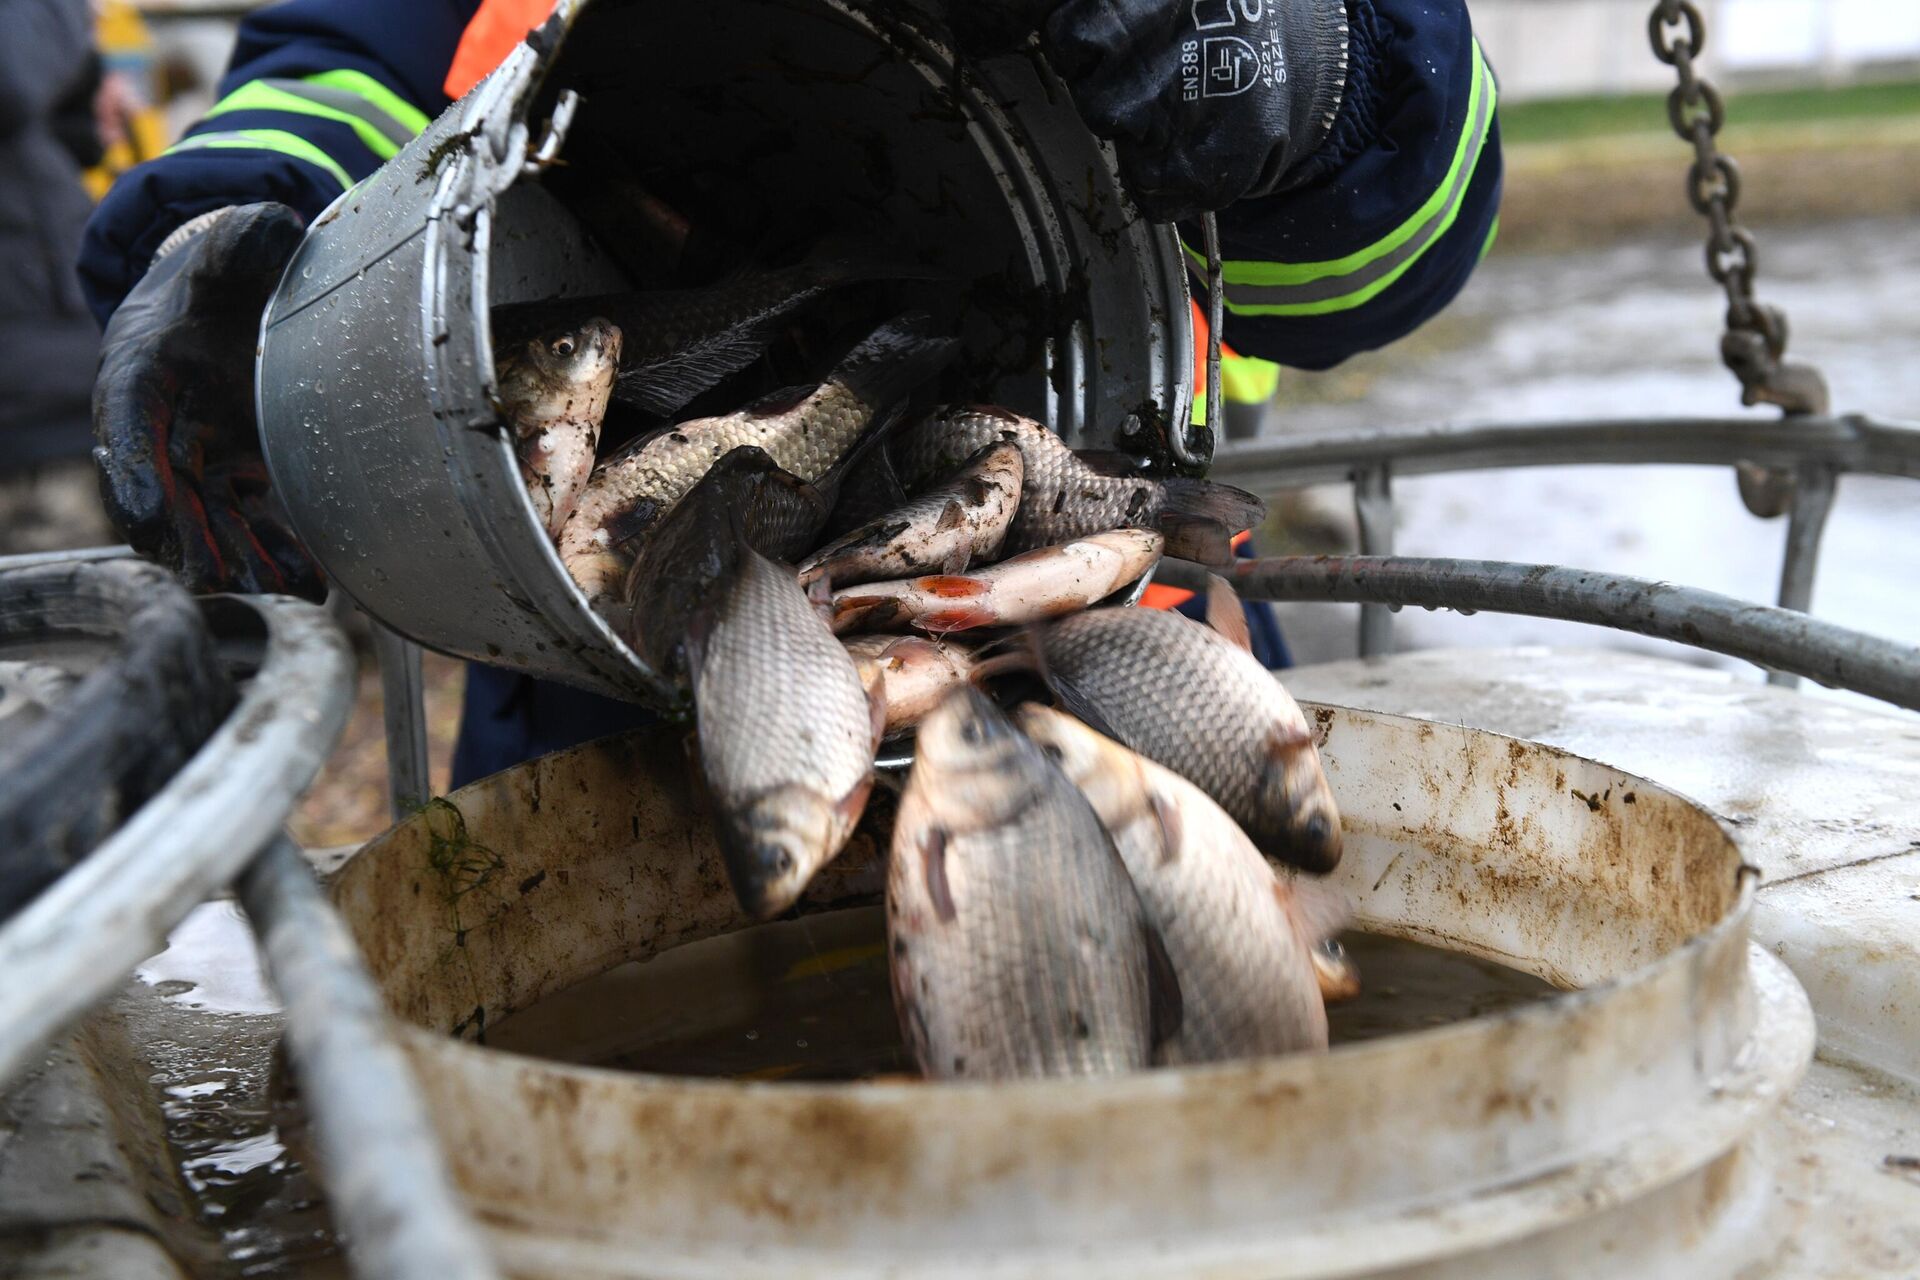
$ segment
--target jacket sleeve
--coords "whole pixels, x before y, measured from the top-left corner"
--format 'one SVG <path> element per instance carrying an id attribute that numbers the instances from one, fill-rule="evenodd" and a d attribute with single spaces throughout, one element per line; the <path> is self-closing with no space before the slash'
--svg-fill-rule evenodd
<path id="1" fill-rule="evenodd" d="M 441 84 L 477 0 L 287 0 L 252 12 L 240 24 L 235 51 L 214 107 L 166 153 L 129 171 L 116 182 L 89 221 L 78 264 L 89 305 L 102 325 L 146 269 L 155 250 L 171 231 L 202 212 L 237 203 L 278 200 L 310 220 L 352 184 L 372 173 L 449 103 Z"/>
<path id="2" fill-rule="evenodd" d="M 11 136 L 47 114 L 85 69 L 91 46 L 90 19 L 85 0 L 5 0 L 0 3 L 0 139 Z"/>
<path id="3" fill-rule="evenodd" d="M 1349 79 L 1335 126 L 1328 139 L 1279 193 L 1238 203 L 1218 215 L 1224 264 L 1225 338 L 1241 352 L 1303 369 L 1323 369 L 1401 338 L 1441 310 L 1460 290 L 1496 235 L 1502 176 L 1494 76 L 1471 30 L 1464 0 L 1349 0 Z M 1200 244 L 1198 228 L 1181 227 L 1190 250 Z"/>

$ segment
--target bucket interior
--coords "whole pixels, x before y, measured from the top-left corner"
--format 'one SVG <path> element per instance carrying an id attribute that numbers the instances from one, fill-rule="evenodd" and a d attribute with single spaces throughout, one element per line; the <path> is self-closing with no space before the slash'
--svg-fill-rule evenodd
<path id="1" fill-rule="evenodd" d="M 1079 437 L 1129 430 L 1176 407 L 1139 392 L 1161 361 L 1137 336 L 1168 319 L 1094 315 L 1098 293 L 1131 289 L 1133 310 L 1146 306 L 1127 237 L 1139 238 L 1087 138 L 1070 150 L 1080 172 L 1062 172 L 1062 143 L 1033 131 L 1071 106 L 1025 59 L 998 59 L 991 83 L 952 70 L 945 49 L 902 22 L 899 8 L 815 0 L 742 0 L 716 5 L 672 6 L 604 0 L 583 7 L 529 106 L 529 121 L 544 122 L 564 91 L 581 95 L 558 164 L 509 188 L 495 211 L 489 293 L 493 305 L 636 287 L 685 289 L 725 283 L 748 265 L 785 266 L 819 252 L 867 258 L 925 278 L 871 282 L 837 292 L 752 366 L 694 401 L 677 418 L 728 412 L 760 393 L 815 379 L 860 332 L 905 308 L 930 310 L 963 339 L 963 353 L 926 397 L 998 402 Z M 606 426 L 609 446 L 654 424 L 617 405 Z"/>

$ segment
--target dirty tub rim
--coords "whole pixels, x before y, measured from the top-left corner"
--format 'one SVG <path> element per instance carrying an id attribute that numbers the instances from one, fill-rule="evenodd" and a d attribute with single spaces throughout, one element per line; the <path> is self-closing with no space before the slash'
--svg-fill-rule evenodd
<path id="1" fill-rule="evenodd" d="M 1791 977 L 1746 942 L 1751 890 L 1737 850 L 1712 817 L 1664 787 L 1547 747 L 1431 722 L 1320 707 L 1330 769 L 1353 824 L 1343 881 L 1359 888 L 1362 924 L 1423 937 L 1367 910 L 1366 881 L 1391 857 L 1389 801 L 1340 790 L 1340 763 L 1380 752 L 1426 766 L 1459 758 L 1527 759 L 1514 796 L 1551 772 L 1575 789 L 1625 784 L 1728 877 L 1720 917 L 1643 965 L 1535 1006 L 1314 1055 L 1087 1080 L 988 1085 L 738 1083 L 610 1071 L 485 1050 L 412 1025 L 405 1032 L 471 1195 L 511 1249 L 559 1257 L 571 1235 L 648 1241 L 659 1275 L 725 1274 L 748 1256 L 860 1275 L 909 1261 L 917 1272 L 942 1273 L 943 1250 L 965 1250 L 955 1273 L 1018 1273 L 1035 1259 L 1170 1275 L 1207 1265 L 1260 1265 L 1262 1275 L 1337 1274 L 1441 1257 L 1531 1234 L 1676 1181 L 1730 1150 L 1797 1078 L 1811 1054 L 1812 1020 Z M 909 1230 L 889 1218 L 887 1183 L 858 1181 L 817 1218 L 797 1211 L 770 1234 L 762 1220 L 684 1197 L 705 1189 L 807 1197 L 787 1184 L 822 1154 L 830 1165 L 848 1133 L 899 1140 L 886 1171 L 920 1209 Z M 549 757 L 459 793 L 483 834 L 486 808 L 603 784 L 656 793 L 678 775 L 644 755 L 644 732 Z M 409 840 L 403 823 L 350 862 L 338 887 L 351 920 L 365 925 L 354 882 L 377 883 L 380 854 Z M 646 1170 L 660 1180 L 629 1196 L 593 1182 L 597 1172 Z M 518 1115 L 512 1150 L 473 1116 Z M 530 1187 L 569 1178 L 568 1205 L 540 1205 Z M 1047 1223 L 1026 1220 L 1036 1180 L 1047 1187 Z M 1485 1106 L 1507 1109 L 1496 1126 L 1453 1112 Z M 1051 1161 L 1026 1147 L 1051 1141 L 1058 1147 Z M 588 974 L 549 975 L 552 990 Z M 1293 1186 L 1303 1163 L 1320 1177 Z M 1157 1271 L 1142 1258 L 1178 1258 Z"/>

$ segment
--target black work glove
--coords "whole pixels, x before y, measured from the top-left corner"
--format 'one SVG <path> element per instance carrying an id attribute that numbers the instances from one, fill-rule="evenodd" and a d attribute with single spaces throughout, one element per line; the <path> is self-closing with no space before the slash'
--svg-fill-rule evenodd
<path id="1" fill-rule="evenodd" d="M 317 566 L 290 530 L 271 495 L 259 441 L 253 395 L 253 363 L 262 313 L 303 233 L 300 216 L 280 203 L 259 203 L 220 210 L 176 247 L 167 244 L 106 326 L 93 400 L 96 458 L 106 513 L 135 550 L 170 567 L 194 591 L 281 592 L 319 600 L 325 591 Z"/>
<path id="2" fill-rule="evenodd" d="M 1171 221 L 1221 209 L 1243 198 L 1271 194 L 1327 138 L 1346 87 L 1347 18 L 1344 0 L 1059 0 L 1040 26 L 1042 45 L 1093 133 L 1114 143 L 1122 181 L 1148 218 Z"/>

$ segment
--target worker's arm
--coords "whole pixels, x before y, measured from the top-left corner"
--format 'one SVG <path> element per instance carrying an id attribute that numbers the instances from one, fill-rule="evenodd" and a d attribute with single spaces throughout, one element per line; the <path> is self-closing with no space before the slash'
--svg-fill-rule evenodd
<path id="1" fill-rule="evenodd" d="M 241 21 L 235 52 L 213 108 L 163 155 L 129 171 L 115 183 L 89 223 L 79 270 L 94 314 L 104 324 L 170 234 L 193 218 L 224 207 L 266 201 L 282 204 L 309 221 L 352 183 L 370 174 L 447 105 L 442 84 L 464 28 L 479 0 L 290 0 L 252 12 Z"/>
<path id="2" fill-rule="evenodd" d="M 1406 335 L 1442 309 L 1457 294 L 1492 242 L 1497 226 L 1502 177 L 1494 76 L 1473 36 L 1464 0 L 1347 0 L 1350 21 L 1346 89 L 1336 124 L 1325 141 L 1286 178 L 1276 193 L 1239 200 L 1218 214 L 1225 269 L 1225 338 L 1241 352 L 1299 368 L 1322 369 Z M 1182 236 L 1191 250 L 1202 247 L 1198 225 L 1182 224 Z"/>
<path id="3" fill-rule="evenodd" d="M 193 590 L 282 591 L 316 598 L 323 590 L 317 568 L 284 522 L 269 490 L 253 412 L 252 364 L 260 316 L 307 223 L 345 190 L 400 150 L 447 101 L 441 86 L 474 0 L 287 0 L 244 18 L 233 60 L 213 109 L 166 153 L 122 176 L 96 211 L 83 242 L 80 271 L 90 304 L 106 326 L 92 405 L 103 502 L 116 527 L 137 550 L 174 568 Z"/>

